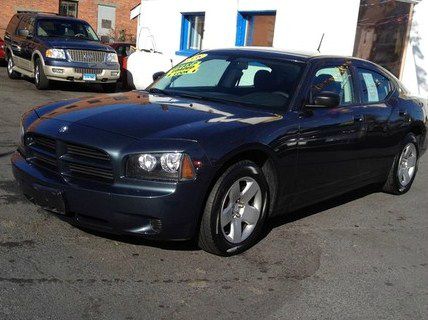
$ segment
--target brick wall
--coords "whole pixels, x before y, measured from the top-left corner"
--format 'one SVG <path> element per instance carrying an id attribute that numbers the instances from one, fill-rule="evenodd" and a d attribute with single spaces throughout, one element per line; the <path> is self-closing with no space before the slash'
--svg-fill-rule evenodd
<path id="1" fill-rule="evenodd" d="M 98 17 L 98 5 L 102 4 L 114 6 L 116 9 L 116 24 L 114 34 L 118 37 L 120 33 L 120 30 L 124 30 L 126 36 L 126 40 L 130 40 L 135 39 L 137 25 L 137 21 L 129 19 L 130 10 L 141 1 L 138 0 L 78 0 L 78 18 L 85 20 L 97 31 Z M 58 13 L 59 7 L 59 0 L 0 0 L 0 36 L 3 37 L 7 25 L 13 14 L 20 10 L 29 10 L 49 12 Z"/>

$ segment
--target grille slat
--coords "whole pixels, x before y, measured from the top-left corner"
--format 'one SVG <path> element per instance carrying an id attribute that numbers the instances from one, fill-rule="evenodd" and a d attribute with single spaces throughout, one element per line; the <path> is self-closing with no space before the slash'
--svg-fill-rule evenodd
<path id="1" fill-rule="evenodd" d="M 67 143 L 44 136 L 32 134 L 28 134 L 25 139 L 27 147 L 29 151 L 29 156 L 27 160 L 37 166 L 53 171 L 59 172 L 59 173 L 72 178 L 81 178 L 110 183 L 114 180 L 114 176 L 110 156 L 105 152 L 95 148 Z"/>
<path id="2" fill-rule="evenodd" d="M 77 155 L 80 156 L 93 158 L 101 160 L 109 161 L 110 157 L 105 153 L 96 149 L 90 149 L 85 147 L 69 144 L 67 144 L 67 150 L 69 154 Z"/>
<path id="3" fill-rule="evenodd" d="M 76 50 L 70 49 L 68 50 L 67 50 L 69 57 L 71 61 L 80 62 L 95 63 L 104 62 L 106 57 L 107 52 L 90 50 Z"/>
<path id="4" fill-rule="evenodd" d="M 78 164 L 74 163 L 70 163 L 68 166 L 70 171 L 73 173 L 74 172 L 80 174 L 82 174 L 88 176 L 97 176 L 101 178 L 109 179 L 113 179 L 113 175 L 111 171 L 93 167 Z"/>

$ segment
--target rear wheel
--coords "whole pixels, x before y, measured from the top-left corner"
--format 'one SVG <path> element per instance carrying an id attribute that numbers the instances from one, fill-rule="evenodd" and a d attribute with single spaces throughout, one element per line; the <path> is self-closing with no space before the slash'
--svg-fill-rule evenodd
<path id="1" fill-rule="evenodd" d="M 242 161 L 233 165 L 218 179 L 211 192 L 208 198 L 202 219 L 199 236 L 199 246 L 204 250 L 211 253 L 219 255 L 232 255 L 246 250 L 258 240 L 266 217 L 268 193 L 268 185 L 262 170 L 254 163 L 250 161 Z"/>
<path id="2" fill-rule="evenodd" d="M 406 193 L 411 187 L 415 179 L 418 167 L 418 156 L 417 141 L 415 136 L 412 134 L 406 138 L 400 151 L 396 156 L 387 180 L 383 188 L 385 192 L 398 195 Z"/>
<path id="3" fill-rule="evenodd" d="M 46 75 L 45 75 L 43 67 L 41 62 L 38 58 L 35 62 L 34 73 L 34 82 L 37 89 L 42 90 L 47 89 L 49 86 L 49 79 L 47 79 Z"/>
<path id="4" fill-rule="evenodd" d="M 8 54 L 7 57 L 7 73 L 10 79 L 16 79 L 20 78 L 21 74 L 13 70 L 14 64 L 13 58 L 11 54 Z"/>

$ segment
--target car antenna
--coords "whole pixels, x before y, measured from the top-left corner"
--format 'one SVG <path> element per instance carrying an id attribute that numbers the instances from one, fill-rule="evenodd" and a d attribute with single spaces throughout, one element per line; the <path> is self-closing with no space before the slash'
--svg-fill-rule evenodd
<path id="1" fill-rule="evenodd" d="M 320 51 L 321 47 L 324 37 L 325 33 L 323 33 L 320 40 L 319 45 L 317 49 L 318 53 L 322 53 Z"/>

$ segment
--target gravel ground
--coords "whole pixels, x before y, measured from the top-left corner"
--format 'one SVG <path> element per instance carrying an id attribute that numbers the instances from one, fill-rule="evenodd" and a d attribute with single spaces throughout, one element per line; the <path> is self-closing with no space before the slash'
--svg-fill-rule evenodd
<path id="1" fill-rule="evenodd" d="M 260 243 L 244 254 L 229 258 L 213 256 L 197 249 L 189 243 L 157 244 L 130 238 L 110 237 L 76 228 L 54 215 L 36 207 L 22 197 L 12 176 L 9 157 L 17 138 L 20 115 L 32 106 L 57 100 L 94 94 L 91 87 L 68 85 L 58 85 L 51 91 L 37 91 L 29 80 L 9 80 L 5 68 L 0 68 L 0 319 L 187 319 L 191 318 L 230 319 L 241 316 L 252 319 L 428 319 L 428 156 L 421 160 L 419 172 L 412 190 L 404 196 L 391 196 L 367 188 L 294 213 L 286 219 L 271 221 L 271 229 Z"/>

